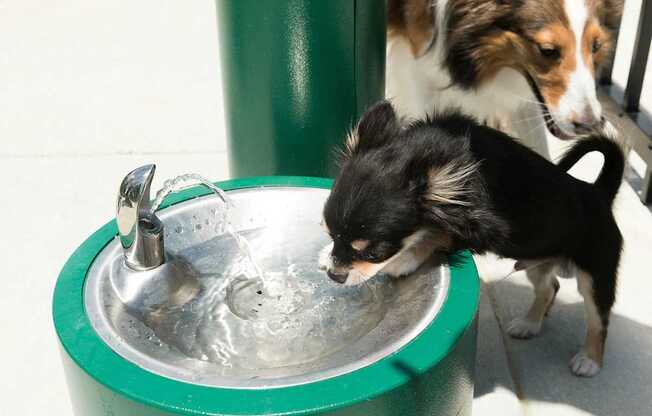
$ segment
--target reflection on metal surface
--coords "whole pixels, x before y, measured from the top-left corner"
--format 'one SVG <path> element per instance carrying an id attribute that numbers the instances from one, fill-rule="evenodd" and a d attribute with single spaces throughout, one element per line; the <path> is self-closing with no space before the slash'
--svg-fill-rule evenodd
<path id="1" fill-rule="evenodd" d="M 238 388 L 268 388 L 307 383 L 356 370 L 389 355 L 410 341 L 430 323 L 440 308 L 447 293 L 449 278 L 446 266 L 427 268 L 408 278 L 396 280 L 381 276 L 367 285 L 349 287 L 333 284 L 317 267 L 318 252 L 329 240 L 318 224 L 328 190 L 307 188 L 261 188 L 228 192 L 237 207 L 229 213 L 231 224 L 222 224 L 224 204 L 214 196 L 193 199 L 160 211 L 159 216 L 164 225 L 168 262 L 156 269 L 144 272 L 130 271 L 124 264 L 121 245 L 117 240 L 108 245 L 95 260 L 88 274 L 85 291 L 85 306 L 93 327 L 108 345 L 127 360 L 160 375 L 197 384 Z M 229 225 L 248 239 L 264 274 L 264 289 L 259 280 L 249 280 L 252 265 L 241 253 L 233 237 L 223 231 Z M 125 273 L 134 273 L 130 278 L 141 279 L 142 284 L 130 284 L 128 289 L 119 287 Z"/>
<path id="2" fill-rule="evenodd" d="M 162 236 L 163 228 L 158 218 L 151 212 L 150 203 L 150 187 L 156 169 L 155 165 L 145 165 L 130 172 L 123 180 L 120 186 L 117 202 L 116 217 L 120 240 L 123 247 L 126 264 L 133 270 L 146 270 L 156 268 L 165 261 L 163 241 Z"/>

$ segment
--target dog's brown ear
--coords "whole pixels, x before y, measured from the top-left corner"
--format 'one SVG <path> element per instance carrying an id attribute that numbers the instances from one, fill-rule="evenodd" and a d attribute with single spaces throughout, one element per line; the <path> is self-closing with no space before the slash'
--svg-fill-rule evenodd
<path id="1" fill-rule="evenodd" d="M 422 56 L 430 47 L 434 41 L 436 36 L 435 15 L 435 3 L 431 0 L 389 0 L 387 4 L 388 10 L 388 26 L 390 36 L 403 36 L 409 41 L 413 55 L 416 57 Z"/>
<path id="2" fill-rule="evenodd" d="M 399 133 L 400 129 L 399 122 L 393 106 L 387 101 L 381 101 L 368 109 L 363 115 L 355 128 L 351 130 L 347 138 L 346 145 L 346 156 L 350 156 L 358 152 L 363 151 L 380 146 L 390 140 Z"/>

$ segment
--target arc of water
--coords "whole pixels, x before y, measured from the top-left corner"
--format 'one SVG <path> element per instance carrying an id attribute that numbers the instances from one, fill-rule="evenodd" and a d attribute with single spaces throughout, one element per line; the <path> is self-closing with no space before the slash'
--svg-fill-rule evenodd
<path id="1" fill-rule="evenodd" d="M 198 174 L 191 173 L 178 176 L 172 179 L 166 180 L 162 188 L 156 192 L 156 196 L 151 205 L 151 212 L 153 213 L 158 209 L 165 199 L 170 194 L 199 184 L 205 186 L 218 196 L 225 203 L 222 220 L 225 227 L 225 231 L 234 239 L 241 253 L 248 259 L 259 279 L 264 282 L 264 275 L 261 268 L 255 260 L 249 241 L 243 236 L 234 230 L 228 223 L 227 219 L 229 209 L 235 206 L 234 202 L 228 196 L 226 192 Z"/>

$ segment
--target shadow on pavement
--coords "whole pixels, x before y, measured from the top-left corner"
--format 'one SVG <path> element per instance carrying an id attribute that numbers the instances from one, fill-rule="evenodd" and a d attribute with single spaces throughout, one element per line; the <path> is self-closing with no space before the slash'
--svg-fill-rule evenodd
<path id="1" fill-rule="evenodd" d="M 529 406 L 535 402 L 566 404 L 588 413 L 600 416 L 622 415 L 631 416 L 652 414 L 652 328 L 617 313 L 612 313 L 605 353 L 605 366 L 595 378 L 579 378 L 572 375 L 567 363 L 583 344 L 585 325 L 583 304 L 579 302 L 569 303 L 557 298 L 539 335 L 531 340 L 517 340 L 503 336 L 508 356 L 508 369 L 514 381 L 514 386 L 489 371 L 483 373 L 482 369 L 491 369 L 493 362 L 501 357 L 494 357 L 495 352 L 482 342 L 490 342 L 489 336 L 483 339 L 483 326 L 492 325 L 491 316 L 481 314 L 478 353 L 475 398 L 491 392 L 498 386 L 512 390 L 525 404 L 529 413 Z M 534 295 L 530 287 L 505 280 L 482 286 L 486 296 L 488 292 L 494 300 L 502 328 L 513 318 L 525 313 Z"/>

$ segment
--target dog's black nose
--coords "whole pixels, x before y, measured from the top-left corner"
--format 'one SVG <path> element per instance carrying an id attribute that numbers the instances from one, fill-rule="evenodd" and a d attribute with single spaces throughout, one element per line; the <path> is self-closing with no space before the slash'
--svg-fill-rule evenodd
<path id="1" fill-rule="evenodd" d="M 572 125 L 575 134 L 580 135 L 585 135 L 597 132 L 602 128 L 605 122 L 604 117 L 599 114 L 596 114 L 590 107 L 586 107 L 585 111 L 578 113 L 573 113 L 571 116 Z"/>
<path id="2" fill-rule="evenodd" d="M 330 279 L 338 283 L 343 284 L 346 280 L 348 276 L 348 272 L 347 274 L 339 274 L 335 273 L 330 270 L 327 270 L 327 274 Z"/>

